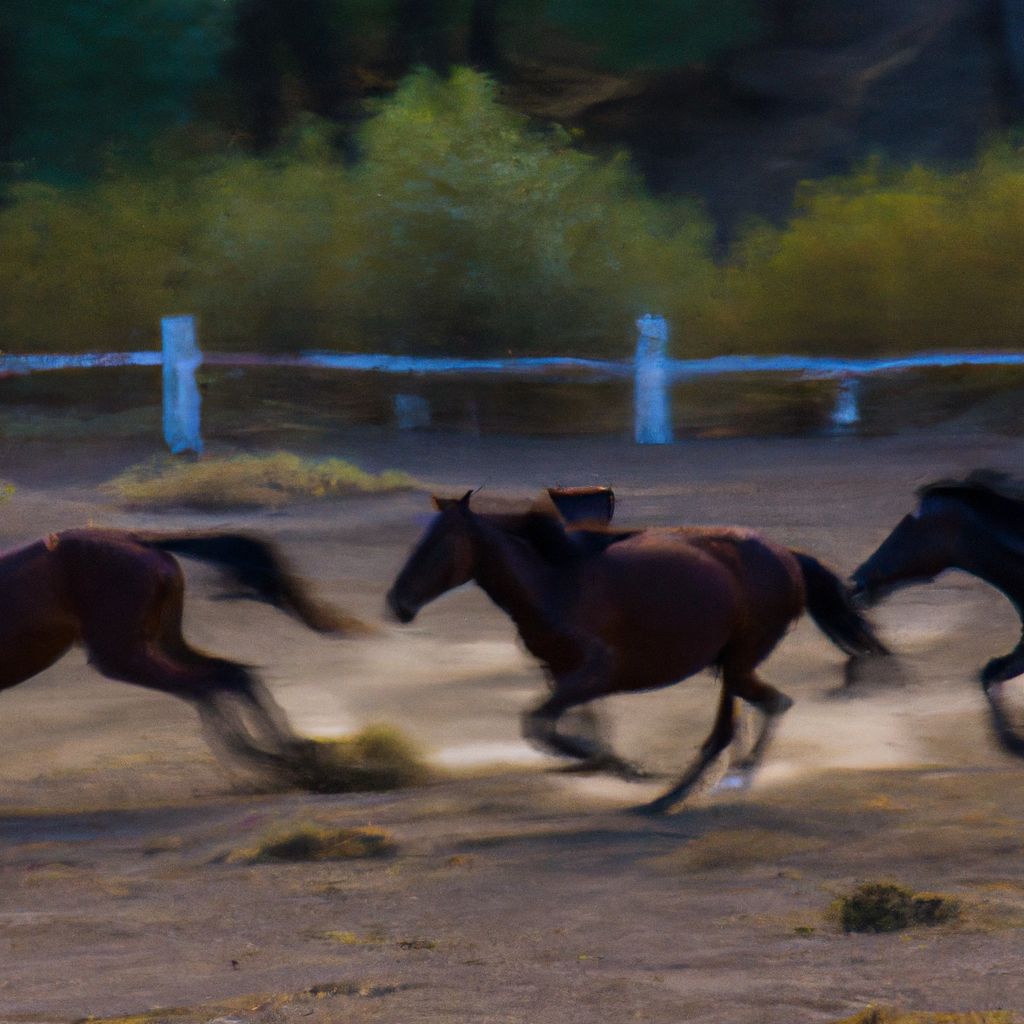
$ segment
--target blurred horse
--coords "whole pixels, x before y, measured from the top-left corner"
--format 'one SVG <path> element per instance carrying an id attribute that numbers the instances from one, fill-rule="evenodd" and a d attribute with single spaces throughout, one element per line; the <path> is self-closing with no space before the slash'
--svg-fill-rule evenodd
<path id="1" fill-rule="evenodd" d="M 524 514 L 476 514 L 470 507 L 471 491 L 458 500 L 434 500 L 440 512 L 412 552 L 386 598 L 391 611 L 402 622 L 410 622 L 425 604 L 472 579 L 512 618 L 527 649 L 543 663 L 551 682 L 551 696 L 524 717 L 524 735 L 547 750 L 634 778 L 637 772 L 594 737 L 566 736 L 557 730 L 558 719 L 569 709 L 607 695 L 665 687 L 712 666 L 720 670 L 722 687 L 716 720 L 695 761 L 677 783 L 645 809 L 664 813 L 683 800 L 735 736 L 735 698 L 743 699 L 764 713 L 762 728 L 750 751 L 735 769 L 749 779 L 764 753 L 777 719 L 793 702 L 754 672 L 805 608 L 827 636 L 848 654 L 886 653 L 866 621 L 852 608 L 841 580 L 814 558 L 774 543 L 749 530 L 731 527 L 620 530 L 568 527 L 557 515 L 534 509 Z"/>
<path id="2" fill-rule="evenodd" d="M 851 576 L 853 598 L 872 605 L 897 589 L 913 584 L 928 583 L 947 569 L 958 569 L 980 578 L 1006 595 L 1024 621 L 1024 485 L 1001 473 L 978 469 L 963 480 L 940 480 L 920 488 L 918 510 L 905 516 L 876 550 Z M 979 675 L 992 713 L 996 735 L 1004 749 L 1024 757 L 1024 739 L 1014 731 L 1001 700 L 1001 683 L 1024 673 L 1024 635 L 1010 653 L 989 660 Z"/>
<path id="3" fill-rule="evenodd" d="M 172 552 L 218 564 L 245 596 L 272 604 L 318 632 L 340 632 L 359 625 L 357 621 L 312 600 L 271 543 L 254 536 L 229 533 L 164 534 L 87 528 L 58 532 L 0 556 L 0 690 L 8 689 L 44 671 L 77 643 L 85 647 L 90 662 L 102 675 L 186 699 L 196 708 L 212 745 L 268 768 L 284 764 L 296 741 L 280 708 L 254 674 L 243 664 L 201 652 L 186 641 L 182 632 L 184 576 Z"/>

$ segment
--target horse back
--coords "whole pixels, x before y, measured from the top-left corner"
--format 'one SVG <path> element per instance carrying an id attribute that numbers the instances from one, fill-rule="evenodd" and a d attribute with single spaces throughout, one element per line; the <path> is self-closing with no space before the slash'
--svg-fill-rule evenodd
<path id="1" fill-rule="evenodd" d="M 69 603 L 63 571 L 56 553 L 58 535 L 52 535 L 0 555 L 0 651 L 5 662 L 0 668 L 0 677 L 19 676 L 13 663 L 25 659 L 32 660 L 30 648 L 47 644 L 46 637 L 60 637 L 62 641 L 77 634 L 77 619 Z"/>

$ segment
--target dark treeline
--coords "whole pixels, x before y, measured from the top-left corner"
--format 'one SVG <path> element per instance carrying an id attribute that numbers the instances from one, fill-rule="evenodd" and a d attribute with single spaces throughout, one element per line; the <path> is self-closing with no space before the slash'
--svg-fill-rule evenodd
<path id="1" fill-rule="evenodd" d="M 750 38 L 758 29 L 753 0 L 664 0 L 639 11 L 613 0 L 149 0 L 33 0 L 32 4 L 6 5 L 0 15 L 0 159 L 6 179 L 36 178 L 67 183 L 88 178 L 112 164 L 150 158 L 154 141 L 171 139 L 180 146 L 239 147 L 254 153 L 266 152 L 285 139 L 298 118 L 308 112 L 347 128 L 361 115 L 365 97 L 390 93 L 405 74 L 421 64 L 441 74 L 458 64 L 503 77 L 510 67 L 558 62 L 616 71 L 684 66 L 707 59 Z"/>

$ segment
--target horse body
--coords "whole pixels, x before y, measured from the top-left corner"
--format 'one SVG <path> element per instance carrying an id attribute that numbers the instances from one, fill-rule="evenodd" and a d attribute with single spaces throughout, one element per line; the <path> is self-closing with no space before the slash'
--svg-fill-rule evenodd
<path id="1" fill-rule="evenodd" d="M 1014 606 L 1022 620 L 1022 637 L 1010 653 L 991 659 L 979 673 L 999 741 L 1009 751 L 1024 757 L 1024 739 L 1013 730 L 1000 699 L 1000 684 L 1024 673 L 1024 498 L 1011 492 L 1015 485 L 1003 475 L 978 470 L 963 481 L 939 481 L 920 489 L 918 510 L 904 517 L 876 550 L 851 576 L 853 597 L 872 605 L 898 588 L 929 582 L 947 570 L 960 570 L 977 577 L 1002 592 Z"/>
<path id="2" fill-rule="evenodd" d="M 568 736 L 557 731 L 557 722 L 567 709 L 613 693 L 647 690 L 670 685 L 711 666 L 722 670 L 722 694 L 715 723 L 694 764 L 676 785 L 650 805 L 650 811 L 667 810 L 686 795 L 735 736 L 735 697 L 764 712 L 763 730 L 739 770 L 751 772 L 761 757 L 776 718 L 792 704 L 789 698 L 760 679 L 755 671 L 803 610 L 808 597 L 806 561 L 828 572 L 811 558 L 794 553 L 750 531 L 733 528 L 658 528 L 628 531 L 568 529 L 556 518 L 535 511 L 522 516 L 476 514 L 469 508 L 468 495 L 460 502 L 447 502 L 395 580 L 387 601 L 399 620 L 409 622 L 426 603 L 472 579 L 514 620 L 526 648 L 544 664 L 551 681 L 551 696 L 524 718 L 524 734 L 549 750 L 629 774 L 632 769 L 592 738 Z M 849 632 L 842 621 L 832 626 L 854 649 L 884 651 L 859 617 L 852 616 L 861 632 Z"/>
<path id="3" fill-rule="evenodd" d="M 210 739 L 235 754 L 266 765 L 276 765 L 295 740 L 283 715 L 264 686 L 245 665 L 197 650 L 181 634 L 185 583 L 181 567 L 169 551 L 177 549 L 219 564 L 251 590 L 251 595 L 289 611 L 312 628 L 325 630 L 346 620 L 311 601 L 268 541 L 240 534 L 158 534 L 88 528 L 65 530 L 0 556 L 0 692 L 28 679 L 55 663 L 76 643 L 83 645 L 93 666 L 104 675 L 182 698 L 196 706 Z M 251 730 L 241 713 L 251 719 Z"/>

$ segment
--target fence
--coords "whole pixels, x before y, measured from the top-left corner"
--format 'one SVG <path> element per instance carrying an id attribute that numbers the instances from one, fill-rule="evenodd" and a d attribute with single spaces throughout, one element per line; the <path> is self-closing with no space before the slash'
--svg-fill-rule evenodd
<path id="1" fill-rule="evenodd" d="M 837 394 L 830 421 L 836 431 L 854 429 L 859 421 L 858 389 L 861 378 L 922 368 L 973 366 L 1024 366 L 1024 352 L 939 352 L 884 359 L 847 359 L 827 357 L 767 356 L 722 356 L 696 360 L 676 360 L 667 357 L 668 327 L 663 318 L 646 314 L 637 321 L 639 335 L 634 359 L 614 361 L 565 357 L 485 359 L 322 353 L 278 356 L 257 354 L 202 354 L 196 343 L 194 320 L 189 316 L 165 317 L 162 321 L 162 351 L 69 355 L 0 355 L 0 376 L 72 368 L 132 366 L 163 366 L 164 437 L 172 452 L 201 451 L 200 397 L 195 375 L 200 365 L 310 367 L 349 371 L 403 374 L 487 374 L 548 375 L 566 372 L 595 379 L 632 378 L 634 386 L 633 436 L 637 444 L 666 444 L 672 441 L 670 387 L 676 381 L 735 374 L 779 374 L 837 381 Z M 397 395 L 394 408 L 400 425 L 413 426 L 429 423 L 429 409 L 416 397 Z"/>

